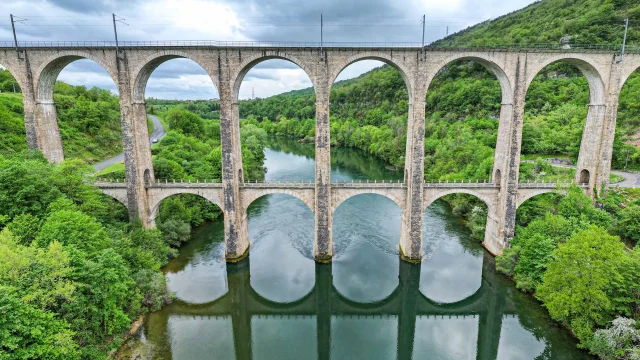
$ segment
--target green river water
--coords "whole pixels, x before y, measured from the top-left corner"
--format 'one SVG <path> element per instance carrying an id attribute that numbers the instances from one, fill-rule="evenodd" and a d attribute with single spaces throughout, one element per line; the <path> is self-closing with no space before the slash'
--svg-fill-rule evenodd
<path id="1" fill-rule="evenodd" d="M 576 347 L 576 342 L 567 330 L 553 322 L 535 299 L 518 291 L 511 281 L 496 273 L 494 259 L 470 236 L 461 219 L 452 214 L 446 203 L 438 200 L 423 215 L 423 234 L 424 262 L 415 266 L 399 259 L 400 210 L 394 202 L 379 195 L 360 195 L 349 199 L 336 210 L 333 222 L 334 257 L 331 264 L 316 264 L 313 259 L 314 219 L 312 212 L 304 203 L 289 195 L 266 195 L 255 201 L 248 209 L 250 248 L 250 257 L 236 264 L 226 264 L 224 260 L 223 226 L 221 220 L 195 229 L 191 241 L 181 248 L 180 255 L 165 267 L 169 287 L 178 297 L 174 303 L 146 316 L 141 331 L 125 352 L 136 354 L 138 358 L 171 359 L 267 359 L 271 360 L 302 359 L 591 359 Z M 312 180 L 314 173 L 314 146 L 278 139 L 271 142 L 266 150 L 267 180 Z M 403 173 L 389 169 L 377 159 L 351 149 L 334 149 L 332 153 L 332 180 L 363 179 L 400 180 Z"/>

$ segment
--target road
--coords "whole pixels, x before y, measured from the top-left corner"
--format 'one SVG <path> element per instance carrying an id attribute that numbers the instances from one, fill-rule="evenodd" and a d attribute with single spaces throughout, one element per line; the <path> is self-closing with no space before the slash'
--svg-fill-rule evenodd
<path id="1" fill-rule="evenodd" d="M 616 170 L 611 170 L 612 174 L 622 177 L 624 180 L 620 182 L 614 184 L 610 184 L 611 187 L 636 188 L 640 188 L 640 174 L 636 173 Z M 573 165 L 558 164 L 551 162 L 551 165 L 555 167 L 569 168 L 574 169 L 577 167 Z"/>
<path id="2" fill-rule="evenodd" d="M 150 138 L 151 143 L 153 146 L 153 139 L 157 139 L 159 142 L 166 134 L 166 132 L 162 125 L 161 121 L 155 116 L 151 115 L 147 115 L 151 120 L 153 125 L 153 129 Z M 124 155 L 125 154 L 121 153 L 113 157 L 100 162 L 94 165 L 94 170 L 98 171 L 102 170 L 116 163 L 123 162 L 124 160 Z"/>

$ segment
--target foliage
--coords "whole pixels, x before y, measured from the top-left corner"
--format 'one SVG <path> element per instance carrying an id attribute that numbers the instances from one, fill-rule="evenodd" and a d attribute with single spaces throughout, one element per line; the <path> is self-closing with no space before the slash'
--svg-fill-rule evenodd
<path id="1" fill-rule="evenodd" d="M 90 182 L 89 169 L 76 161 L 68 161 L 58 165 L 49 164 L 40 154 L 26 152 L 7 158 L 0 156 L 0 196 L 2 227 L 0 234 L 0 333 L 0 357 L 11 359 L 57 359 L 104 358 L 138 313 L 154 309 L 172 299 L 164 284 L 164 277 L 158 270 L 174 253 L 158 230 L 146 231 L 137 223 L 130 227 L 122 216 L 122 206 L 102 195 Z"/>
<path id="2" fill-rule="evenodd" d="M 634 360 L 640 358 L 640 334 L 638 331 L 636 321 L 632 319 L 622 317 L 618 317 L 612 321 L 612 325 L 610 328 L 597 330 L 589 344 L 589 349 L 591 353 L 597 355 L 603 359 L 611 359 Z"/>
<path id="3" fill-rule="evenodd" d="M 620 217 L 617 223 L 615 228 L 616 232 L 619 236 L 635 245 L 640 239 L 640 206 L 633 205 L 628 207 L 627 207 L 620 212 Z"/>
<path id="4" fill-rule="evenodd" d="M 618 314 L 629 314 L 632 307 L 638 300 L 632 297 L 632 293 L 637 292 L 639 284 L 638 273 L 640 269 L 640 260 L 637 252 L 629 253 L 617 237 L 608 234 L 606 230 L 591 224 L 587 229 L 576 232 L 553 252 L 553 260 L 549 263 L 542 284 L 538 286 L 536 297 L 540 299 L 554 319 L 569 325 L 580 341 L 589 341 L 596 326 L 605 326 Z"/>

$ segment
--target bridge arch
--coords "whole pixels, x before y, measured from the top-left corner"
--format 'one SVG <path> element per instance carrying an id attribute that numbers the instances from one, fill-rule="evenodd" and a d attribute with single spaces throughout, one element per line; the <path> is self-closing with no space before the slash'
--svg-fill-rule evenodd
<path id="1" fill-rule="evenodd" d="M 413 72 L 400 62 L 395 59 L 390 53 L 378 51 L 368 51 L 364 52 L 359 52 L 338 63 L 331 71 L 329 78 L 329 93 L 332 86 L 341 72 L 354 63 L 364 60 L 375 60 L 380 61 L 396 69 L 400 74 L 403 79 L 408 91 L 409 102 L 411 105 L 413 97 L 412 98 L 414 83 L 410 80 L 414 79 Z"/>
<path id="2" fill-rule="evenodd" d="M 427 83 L 425 89 L 427 93 L 431 85 L 437 74 L 448 65 L 454 62 L 462 60 L 466 60 L 475 62 L 481 65 L 496 77 L 501 87 L 502 99 L 502 104 L 511 104 L 513 101 L 512 81 L 508 76 L 503 68 L 499 65 L 489 56 L 484 55 L 480 53 L 473 54 L 461 53 L 455 53 L 441 62 L 434 68 L 435 72 L 428 75 Z"/>
<path id="3" fill-rule="evenodd" d="M 566 189 L 520 189 L 517 196 L 516 203 L 516 209 L 517 209 L 528 200 L 532 198 L 540 195 L 549 194 L 555 194 L 566 195 L 567 191 Z"/>
<path id="4" fill-rule="evenodd" d="M 16 83 L 23 92 L 25 88 L 25 85 L 24 72 L 18 71 L 13 66 L 10 62 L 7 61 L 5 62 L 0 63 L 0 70 L 4 69 L 6 71 L 15 79 Z"/>
<path id="5" fill-rule="evenodd" d="M 423 208 L 423 212 L 427 210 L 429 206 L 439 199 L 443 197 L 448 195 L 459 194 L 465 194 L 473 196 L 479 199 L 484 202 L 487 208 L 490 213 L 495 209 L 497 202 L 497 198 L 499 189 L 490 189 L 493 191 L 487 191 L 467 189 L 451 189 L 443 190 L 435 192 L 431 192 L 426 188 L 424 194 Z"/>
<path id="6" fill-rule="evenodd" d="M 142 61 L 140 66 L 133 71 L 132 76 L 133 82 L 132 87 L 133 101 L 139 103 L 144 103 L 145 99 L 146 86 L 152 73 L 161 65 L 169 60 L 182 58 L 190 60 L 198 65 L 207 73 L 216 89 L 219 88 L 218 78 L 212 74 L 215 74 L 214 69 L 207 66 L 207 61 L 196 55 L 187 52 L 176 50 L 166 50 L 164 51 L 160 51 L 150 55 Z"/>
<path id="7" fill-rule="evenodd" d="M 374 194 L 379 195 L 388 199 L 394 202 L 400 209 L 404 208 L 405 204 L 404 200 L 399 192 L 391 190 L 385 189 L 368 189 L 361 191 L 353 191 L 350 189 L 334 189 L 332 192 L 331 213 L 330 216 L 333 217 L 333 215 L 336 211 L 344 202 L 353 197 L 360 195 L 370 194 Z M 403 189 L 399 189 L 403 191 L 407 191 Z"/>
<path id="8" fill-rule="evenodd" d="M 281 188 L 261 189 L 241 189 L 241 200 L 244 211 L 246 212 L 251 204 L 261 197 L 272 194 L 283 194 L 288 195 L 299 200 L 306 205 L 309 210 L 313 213 L 315 209 L 315 197 L 314 189 L 289 189 Z"/>
<path id="9" fill-rule="evenodd" d="M 531 84 L 537 75 L 546 67 L 557 62 L 564 62 L 577 68 L 583 75 L 586 79 L 589 87 L 590 97 L 590 105 L 604 105 L 605 101 L 606 91 L 604 79 L 606 79 L 604 70 L 598 68 L 598 64 L 590 57 L 582 54 L 564 53 L 558 54 L 551 54 L 547 57 L 543 57 L 539 59 L 541 61 L 531 61 L 527 63 L 530 64 L 524 92 L 526 94 Z"/>
<path id="10" fill-rule="evenodd" d="M 240 88 L 246 74 L 257 65 L 268 60 L 284 60 L 294 64 L 304 71 L 307 76 L 310 80 L 314 89 L 316 88 L 314 72 L 308 65 L 308 64 L 301 59 L 293 55 L 286 52 L 274 51 L 269 51 L 251 56 L 241 62 L 231 76 L 230 80 L 232 86 L 232 99 L 235 105 L 238 103 Z"/>
<path id="11" fill-rule="evenodd" d="M 222 210 L 224 209 L 224 202 L 222 194 L 222 189 L 218 189 L 211 191 L 203 190 L 194 188 L 174 189 L 154 189 L 148 189 L 149 195 L 149 215 L 151 219 L 155 219 L 158 215 L 159 209 L 162 201 L 174 195 L 189 194 L 197 195 L 215 205 Z"/>
<path id="12" fill-rule="evenodd" d="M 61 71 L 68 65 L 76 60 L 85 59 L 91 60 L 97 64 L 108 73 L 116 86 L 116 90 L 120 91 L 117 71 L 114 64 L 108 64 L 103 57 L 96 56 L 90 52 L 76 50 L 60 51 L 46 58 L 35 72 L 34 77 L 36 80 L 35 96 L 37 101 L 41 103 L 53 103 L 53 93 L 55 83 Z"/>

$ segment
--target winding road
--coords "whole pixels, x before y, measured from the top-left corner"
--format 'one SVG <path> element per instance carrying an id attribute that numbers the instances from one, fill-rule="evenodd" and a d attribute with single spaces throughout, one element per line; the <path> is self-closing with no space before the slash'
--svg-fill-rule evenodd
<path id="1" fill-rule="evenodd" d="M 152 122 L 153 128 L 152 132 L 150 136 L 151 145 L 153 145 L 153 140 L 156 139 L 159 141 L 167 134 L 160 120 L 155 116 L 151 115 L 147 115 Z M 94 170 L 98 171 L 102 170 L 116 163 L 123 162 L 124 160 L 124 153 L 120 153 L 120 154 L 100 162 L 94 165 Z"/>
<path id="2" fill-rule="evenodd" d="M 621 177 L 625 180 L 614 184 L 610 184 L 611 187 L 632 188 L 640 188 L 640 174 L 631 172 L 615 170 L 611 170 L 611 174 L 613 174 Z M 550 162 L 552 166 L 556 167 L 567 168 L 575 169 L 577 167 L 573 165 L 568 165 L 558 164 Z"/>

